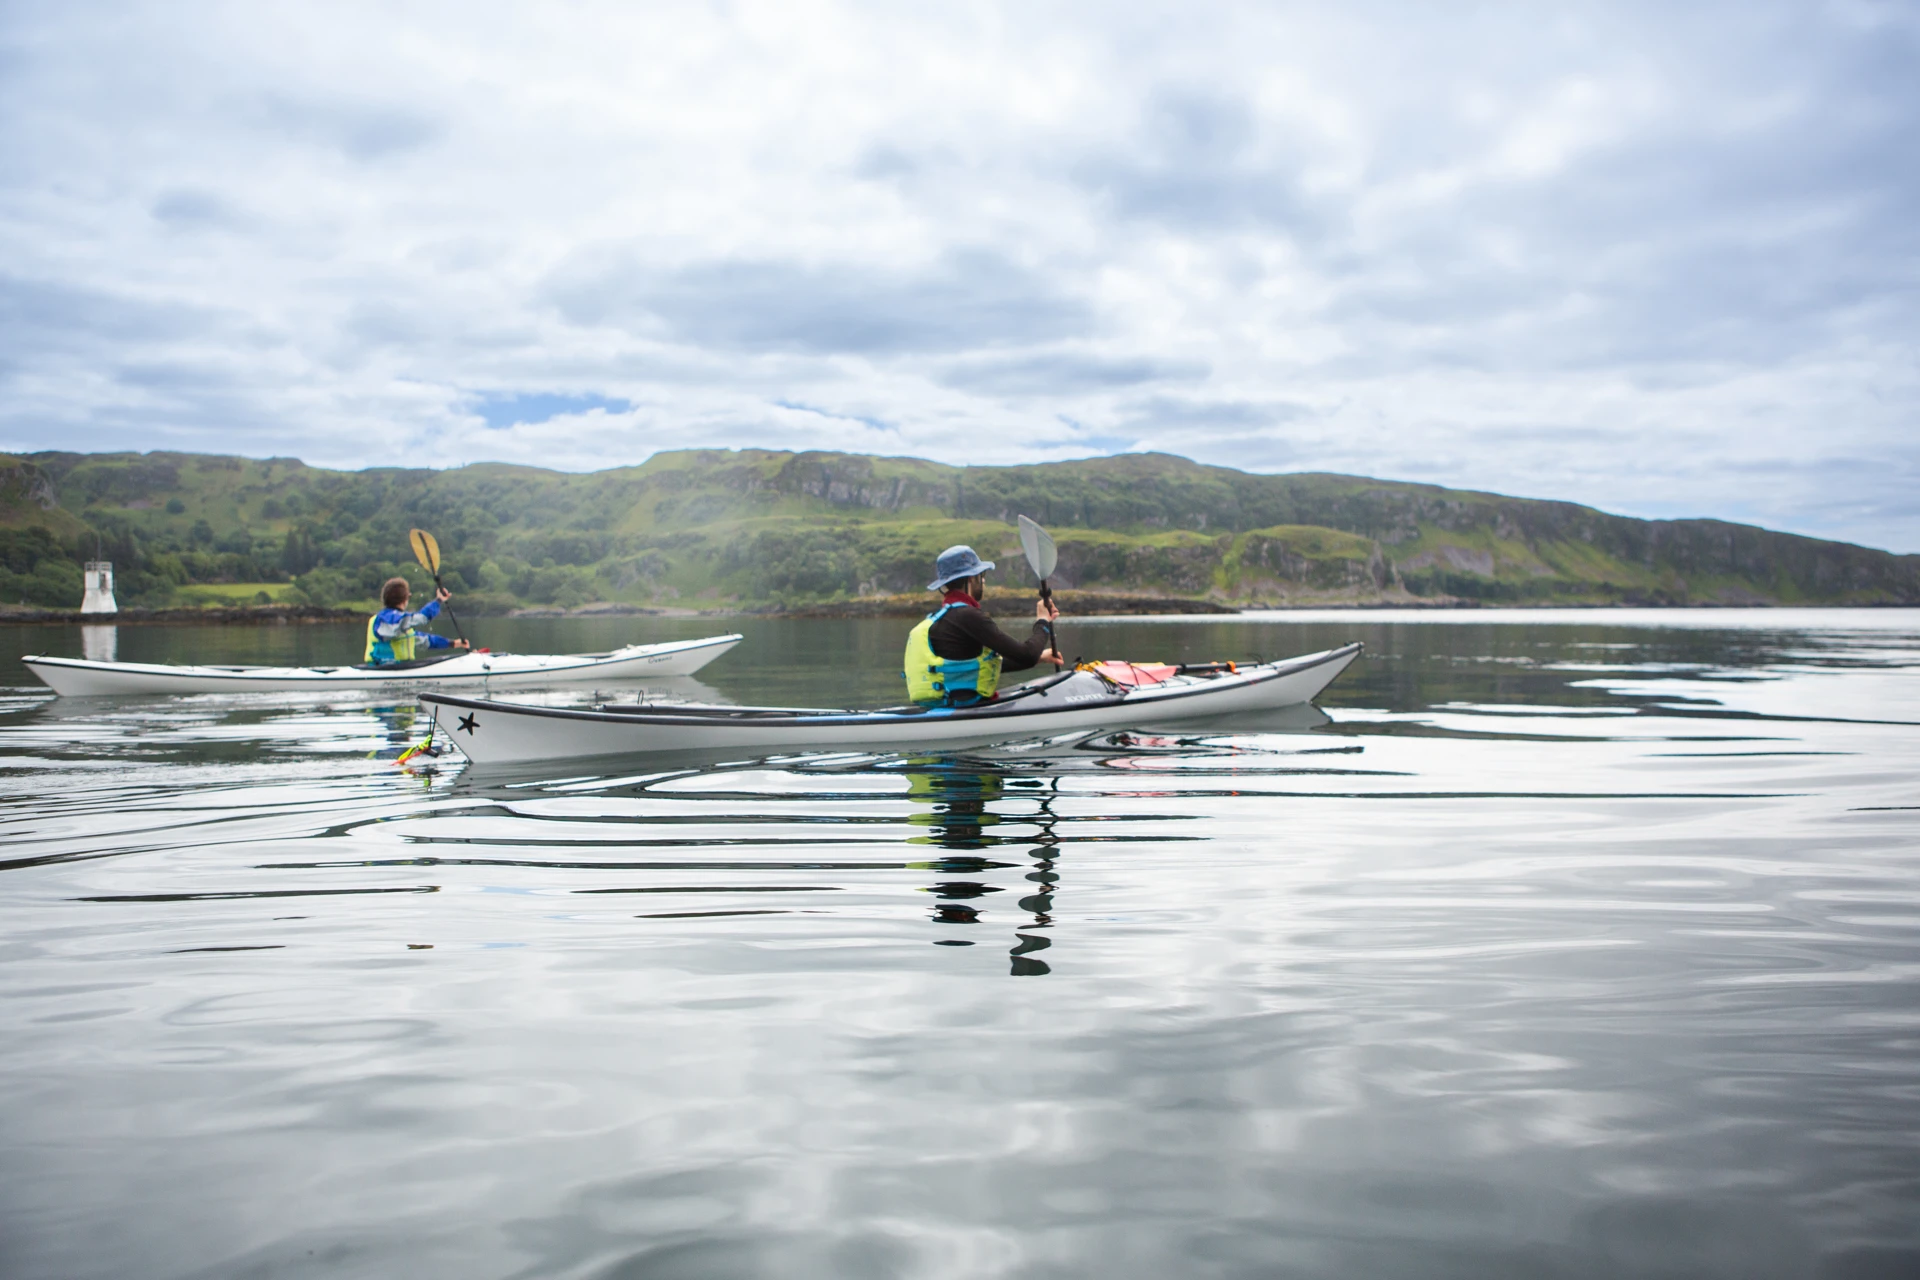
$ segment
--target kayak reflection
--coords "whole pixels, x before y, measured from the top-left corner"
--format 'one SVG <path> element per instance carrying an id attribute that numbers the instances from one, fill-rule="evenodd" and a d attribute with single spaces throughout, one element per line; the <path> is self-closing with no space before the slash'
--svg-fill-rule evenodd
<path id="1" fill-rule="evenodd" d="M 928 757 L 903 761 L 911 804 L 922 807 L 907 818 L 910 825 L 928 829 L 926 834 L 909 837 L 909 843 L 938 846 L 958 855 L 915 865 L 953 878 L 938 879 L 926 890 L 936 898 L 931 919 L 940 925 L 969 926 L 987 924 L 988 907 L 981 900 L 1005 890 L 974 877 L 998 865 L 1017 845 L 1025 845 L 1033 865 L 1025 876 L 1037 889 L 1017 900 L 1010 960 L 1012 976 L 1036 976 L 1050 973 L 1050 966 L 1032 955 L 1053 945 L 1040 931 L 1051 928 L 1058 848 L 1050 778 L 1015 777 L 990 762 L 973 759 Z M 1039 827 L 1005 839 L 996 830 L 1003 822 L 995 807 L 1011 795 L 1038 807 L 1036 818 L 1019 824 L 1021 828 Z M 938 939 L 936 945 L 974 945 L 974 939 L 953 937 Z M 979 851 L 994 849 L 996 860 L 989 862 Z"/>

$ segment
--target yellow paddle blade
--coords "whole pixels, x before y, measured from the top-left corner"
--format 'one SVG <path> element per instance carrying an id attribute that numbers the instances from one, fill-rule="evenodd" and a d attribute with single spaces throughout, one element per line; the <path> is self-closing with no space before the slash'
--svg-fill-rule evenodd
<path id="1" fill-rule="evenodd" d="M 432 534 L 418 528 L 410 529 L 410 540 L 414 554 L 423 567 L 431 574 L 438 575 L 440 567 L 440 552 L 436 540 Z"/>

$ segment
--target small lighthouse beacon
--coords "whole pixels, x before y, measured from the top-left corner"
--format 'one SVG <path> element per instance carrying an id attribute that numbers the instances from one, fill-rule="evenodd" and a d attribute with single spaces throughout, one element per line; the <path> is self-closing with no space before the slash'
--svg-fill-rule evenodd
<path id="1" fill-rule="evenodd" d="M 114 614 L 118 612 L 113 593 L 112 564 L 103 560 L 86 562 L 84 569 L 84 594 L 80 612 L 84 614 Z"/>

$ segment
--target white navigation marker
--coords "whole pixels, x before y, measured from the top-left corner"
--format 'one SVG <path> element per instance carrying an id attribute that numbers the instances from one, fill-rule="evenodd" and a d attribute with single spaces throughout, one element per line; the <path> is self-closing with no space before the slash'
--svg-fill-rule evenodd
<path id="1" fill-rule="evenodd" d="M 117 614 L 117 606 L 113 593 L 112 566 L 110 562 L 95 560 L 84 565 L 84 593 L 80 612 L 84 614 Z"/>

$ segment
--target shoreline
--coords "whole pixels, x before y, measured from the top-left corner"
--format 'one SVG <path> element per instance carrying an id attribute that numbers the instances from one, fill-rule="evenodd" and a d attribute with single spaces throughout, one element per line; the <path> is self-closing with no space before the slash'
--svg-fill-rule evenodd
<path id="1" fill-rule="evenodd" d="M 137 607 L 124 608 L 112 614 L 82 614 L 79 610 L 15 606 L 0 606 L 0 625 L 16 624 L 35 625 L 299 625 L 366 620 L 367 614 L 359 610 L 303 605 L 257 605 L 167 608 L 156 609 Z"/>
<path id="2" fill-rule="evenodd" d="M 1066 616 L 1098 617 L 1151 616 L 1232 616 L 1294 612 L 1466 611 L 1487 612 L 1558 610 L 1834 608 L 1863 610 L 1920 607 L 1904 602 L 1779 604 L 1775 602 L 1689 603 L 1638 601 L 1517 603 L 1448 598 L 1392 601 L 1228 604 L 1213 600 L 1132 594 L 1059 591 L 1054 596 Z M 367 614 L 363 609 L 294 605 L 123 609 L 114 614 L 82 614 L 78 609 L 51 609 L 0 605 L 0 625 L 173 625 L 274 626 L 364 622 Z M 929 601 L 915 596 L 894 596 L 796 605 L 750 605 L 704 609 L 597 602 L 572 610 L 530 607 L 499 614 L 473 614 L 477 618 L 785 618 L 830 619 L 919 617 L 930 611 Z M 1025 594 L 999 593 L 988 596 L 989 611 L 1005 597 L 1027 608 Z"/>

